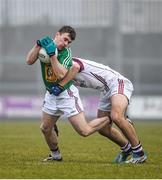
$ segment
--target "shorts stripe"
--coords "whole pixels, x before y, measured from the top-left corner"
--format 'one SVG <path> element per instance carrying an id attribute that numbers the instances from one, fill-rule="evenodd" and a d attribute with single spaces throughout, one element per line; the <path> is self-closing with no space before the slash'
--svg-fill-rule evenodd
<path id="1" fill-rule="evenodd" d="M 74 96 L 75 100 L 75 106 L 78 112 L 81 112 L 82 111 L 81 107 L 80 107 L 78 102 L 78 98 Z"/>
<path id="2" fill-rule="evenodd" d="M 78 102 L 78 98 L 74 96 L 73 92 L 69 89 L 67 89 L 68 94 L 70 97 L 74 97 L 75 101 L 75 105 L 76 109 L 78 112 L 82 112 L 82 108 L 80 107 Z"/>
<path id="3" fill-rule="evenodd" d="M 123 94 L 124 92 L 124 81 L 122 79 L 118 79 L 118 92 L 119 94 Z"/>

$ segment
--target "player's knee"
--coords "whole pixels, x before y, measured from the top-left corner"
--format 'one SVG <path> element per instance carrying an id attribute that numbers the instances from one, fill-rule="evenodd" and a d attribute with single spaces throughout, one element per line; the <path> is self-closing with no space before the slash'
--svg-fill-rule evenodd
<path id="1" fill-rule="evenodd" d="M 117 114 L 115 114 L 111 117 L 113 122 L 121 129 L 123 129 L 124 125 L 126 121 L 126 118 L 125 120 L 124 116 L 121 115 L 116 113 Z"/>
<path id="2" fill-rule="evenodd" d="M 119 118 L 119 114 L 115 112 L 111 113 L 111 118 L 113 122 L 117 122 Z"/>
<path id="3" fill-rule="evenodd" d="M 52 130 L 49 128 L 50 127 L 42 123 L 40 126 L 40 128 L 43 134 L 46 134 Z"/>
<path id="4" fill-rule="evenodd" d="M 111 120 L 116 124 L 121 124 L 123 120 L 123 118 L 119 113 L 115 112 L 111 114 Z"/>

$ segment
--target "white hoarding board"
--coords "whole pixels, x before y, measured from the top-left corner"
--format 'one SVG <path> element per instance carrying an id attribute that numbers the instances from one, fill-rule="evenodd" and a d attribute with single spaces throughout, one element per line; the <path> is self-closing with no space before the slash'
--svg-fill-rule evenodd
<path id="1" fill-rule="evenodd" d="M 129 111 L 128 111 L 131 117 L 137 119 L 137 118 L 139 119 L 143 118 L 144 119 L 162 119 L 162 96 L 137 96 L 132 98 L 129 108 Z"/>

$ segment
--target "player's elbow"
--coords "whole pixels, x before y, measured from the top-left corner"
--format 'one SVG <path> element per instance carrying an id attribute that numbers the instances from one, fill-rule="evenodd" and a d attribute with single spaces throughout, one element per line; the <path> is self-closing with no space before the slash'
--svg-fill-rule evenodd
<path id="1" fill-rule="evenodd" d="M 26 63 L 29 65 L 32 65 L 33 63 L 30 58 L 27 57 L 26 59 Z"/>
<path id="2" fill-rule="evenodd" d="M 36 58 L 34 57 L 31 56 L 33 55 L 28 54 L 26 58 L 26 62 L 28 65 L 32 65 L 36 60 Z"/>
<path id="3" fill-rule="evenodd" d="M 33 64 L 28 58 L 26 61 L 26 64 L 31 65 Z"/>

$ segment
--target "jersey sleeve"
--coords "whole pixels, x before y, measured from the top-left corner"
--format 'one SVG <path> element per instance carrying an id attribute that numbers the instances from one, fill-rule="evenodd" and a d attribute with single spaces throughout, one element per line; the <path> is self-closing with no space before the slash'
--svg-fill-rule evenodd
<path id="1" fill-rule="evenodd" d="M 72 57 L 71 50 L 69 48 L 65 48 L 62 54 L 62 56 L 60 56 L 59 60 L 63 66 L 67 69 L 69 69 L 72 65 Z"/>

